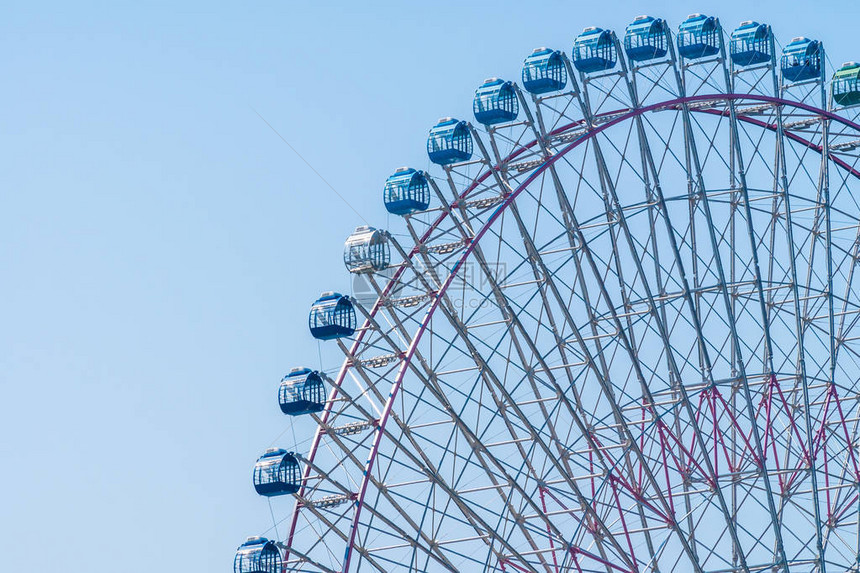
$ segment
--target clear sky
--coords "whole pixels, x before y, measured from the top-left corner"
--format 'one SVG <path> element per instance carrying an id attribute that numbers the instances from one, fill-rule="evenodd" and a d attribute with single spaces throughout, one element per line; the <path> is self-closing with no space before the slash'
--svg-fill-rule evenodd
<path id="1" fill-rule="evenodd" d="M 490 75 L 518 80 L 521 61 L 533 48 L 544 45 L 569 51 L 574 37 L 586 25 L 622 30 L 640 12 L 665 17 L 674 27 L 691 11 L 719 15 L 727 29 L 748 18 L 770 23 L 783 44 L 799 34 L 824 40 L 832 64 L 860 57 L 857 0 L 806 2 L 559 2 L 461 1 L 407 2 L 173 2 L 6 2 L 0 12 L 0 459 L 0 570 L 84 572 L 229 571 L 235 547 L 248 535 L 266 532 L 273 522 L 267 502 L 253 493 L 250 471 L 257 456 L 272 444 L 305 451 L 314 428 L 302 421 L 293 428 L 276 406 L 278 379 L 293 366 L 337 368 L 339 359 L 331 347 L 320 347 L 307 332 L 307 307 L 322 290 L 350 290 L 341 259 L 343 239 L 362 221 L 399 232 L 402 224 L 386 214 L 380 197 L 383 180 L 399 165 L 426 168 L 425 131 L 442 115 L 471 119 L 471 99 L 477 84 Z M 347 204 L 259 118 L 258 111 L 353 207 Z M 275 505 L 276 519 L 286 518 L 288 505 Z"/>

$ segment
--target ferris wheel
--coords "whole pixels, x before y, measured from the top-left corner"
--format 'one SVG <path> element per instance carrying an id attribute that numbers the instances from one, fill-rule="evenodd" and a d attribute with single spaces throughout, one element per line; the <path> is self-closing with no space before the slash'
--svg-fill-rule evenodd
<path id="1" fill-rule="evenodd" d="M 281 538 L 253 537 L 238 548 L 234 573 L 385 571 L 627 572 L 686 571 L 860 571 L 860 329 L 860 288 L 853 282 L 860 255 L 860 107 L 860 64 L 846 63 L 829 79 L 823 43 L 797 37 L 780 49 L 769 26 L 746 21 L 728 35 L 716 18 L 695 13 L 673 33 L 664 19 L 638 16 L 619 39 L 610 29 L 586 28 L 574 41 L 572 54 L 541 47 L 525 58 L 519 83 L 491 77 L 476 89 L 473 122 L 444 117 L 430 131 L 426 146 L 433 170 L 397 169 L 383 185 L 387 211 L 401 216 L 394 231 L 360 227 L 347 239 L 343 261 L 373 294 L 369 299 L 327 292 L 310 308 L 310 333 L 343 351 L 344 361 L 336 374 L 300 367 L 283 378 L 278 398 L 286 415 L 312 417 L 318 426 L 308 451 L 268 450 L 257 460 L 253 481 L 259 495 L 292 499 Z"/>

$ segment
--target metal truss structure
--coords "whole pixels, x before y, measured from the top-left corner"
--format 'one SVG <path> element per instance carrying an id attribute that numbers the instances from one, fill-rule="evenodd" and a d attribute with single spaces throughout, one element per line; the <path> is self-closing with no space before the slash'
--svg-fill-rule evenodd
<path id="1" fill-rule="evenodd" d="M 722 31 L 716 56 L 684 60 L 667 28 L 667 55 L 647 62 L 631 61 L 612 33 L 617 67 L 598 73 L 579 72 L 565 55 L 568 83 L 562 91 L 535 96 L 515 85 L 519 119 L 488 126 L 468 125 L 475 156 L 426 174 L 434 202 L 427 210 L 403 216 L 408 242 L 382 231 L 391 249 L 391 272 L 364 274 L 377 295 L 375 304 L 354 303 L 359 318 L 354 336 L 335 340 L 346 359 L 337 375 L 326 379 L 329 391 L 311 448 L 299 457 L 303 470 L 287 537 L 280 542 L 283 571 L 413 571 L 602 572 L 857 571 L 860 566 L 860 472 L 858 445 L 860 354 L 860 292 L 853 281 L 860 256 L 860 130 L 854 110 L 832 107 L 824 77 L 790 85 L 781 77 L 774 39 L 770 38 L 770 61 L 743 68 L 732 63 Z"/>

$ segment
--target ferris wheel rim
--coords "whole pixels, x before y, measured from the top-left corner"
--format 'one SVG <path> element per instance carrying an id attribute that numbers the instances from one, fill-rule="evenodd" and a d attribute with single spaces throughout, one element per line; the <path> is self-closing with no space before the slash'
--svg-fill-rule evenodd
<path id="1" fill-rule="evenodd" d="M 442 297 L 480 241 L 503 212 L 513 203 L 515 199 L 552 165 L 573 150 L 610 128 L 647 113 L 705 101 L 753 101 L 801 110 L 841 124 L 860 132 L 860 125 L 834 112 L 804 103 L 783 98 L 756 94 L 732 93 L 716 93 L 680 97 L 636 108 L 612 111 L 605 114 L 615 116 L 604 123 L 593 125 L 582 135 L 566 145 L 536 168 L 511 192 L 498 205 L 468 243 L 438 290 L 434 292 L 431 302 L 405 351 L 380 418 L 375 423 L 375 436 L 369 453 L 360 487 L 353 501 L 355 505 L 343 559 L 342 573 L 348 573 L 370 475 L 383 439 L 385 427 L 397 396 L 418 344 L 426 331 Z M 313 462 L 327 420 L 332 410 L 330 405 L 339 394 L 338 389 L 352 365 L 346 358 L 339 370 L 308 454 L 308 461 Z M 306 463 L 298 498 L 292 515 L 290 530 L 285 549 L 285 567 L 291 551 L 303 495 L 311 466 Z M 383 306 L 383 300 L 392 290 L 407 268 L 402 265 L 386 283 L 382 292 L 368 312 L 369 317 L 375 316 Z M 483 170 L 449 207 L 465 199 L 483 181 L 490 177 L 498 164 Z M 820 154 L 825 153 L 821 147 L 793 133 L 783 132 L 784 136 Z M 859 180 L 860 171 L 841 159 L 828 153 L 828 159 Z M 421 237 L 423 243 L 448 216 L 451 210 L 443 210 Z M 737 120 L 746 122 L 761 128 L 776 131 L 779 127 L 754 118 L 738 116 Z M 536 139 L 517 147 L 503 161 L 510 161 L 538 144 Z M 351 352 L 358 348 L 370 323 L 368 317 L 351 345 Z M 573 127 L 586 124 L 585 119 L 555 128 L 552 133 L 564 131 Z M 716 110 L 698 109 L 693 111 L 719 116 L 725 113 Z M 419 253 L 419 244 L 406 253 L 410 259 Z M 584 554 L 591 553 L 581 548 Z"/>

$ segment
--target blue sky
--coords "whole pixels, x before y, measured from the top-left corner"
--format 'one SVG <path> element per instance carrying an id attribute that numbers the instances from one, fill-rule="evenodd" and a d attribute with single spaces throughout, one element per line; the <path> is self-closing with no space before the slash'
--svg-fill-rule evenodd
<path id="1" fill-rule="evenodd" d="M 833 65 L 860 57 L 856 23 L 860 10 L 853 0 L 801 4 L 728 2 L 369 2 L 147 2 L 7 3 L 0 17 L 0 323 L 0 540 L 5 572 L 56 566 L 67 572 L 229 571 L 234 550 L 246 535 L 262 533 L 273 524 L 267 503 L 252 492 L 250 471 L 256 456 L 272 444 L 305 451 L 313 429 L 305 420 L 292 427 L 276 406 L 278 379 L 293 366 L 338 367 L 335 349 L 318 345 L 307 333 L 307 307 L 322 290 L 350 290 L 341 260 L 343 240 L 362 221 L 399 232 L 401 223 L 386 214 L 380 198 L 383 180 L 398 166 L 428 167 L 423 141 L 428 128 L 442 115 L 471 118 L 471 99 L 477 84 L 490 75 L 518 80 L 521 58 L 541 44 L 567 50 L 584 25 L 620 30 L 640 12 L 665 17 L 674 27 L 691 11 L 718 15 L 728 28 L 747 18 L 770 23 L 783 44 L 798 34 L 823 39 Z M 256 115 L 261 114 L 351 205 L 347 204 Z"/>

